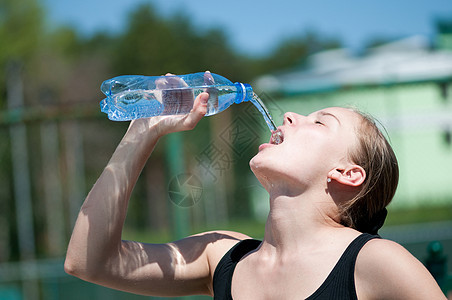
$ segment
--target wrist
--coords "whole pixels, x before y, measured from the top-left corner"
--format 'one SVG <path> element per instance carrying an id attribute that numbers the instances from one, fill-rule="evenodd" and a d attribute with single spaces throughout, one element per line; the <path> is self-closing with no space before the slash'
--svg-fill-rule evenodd
<path id="1" fill-rule="evenodd" d="M 157 131 L 154 127 L 156 125 L 151 125 L 144 119 L 138 119 L 131 122 L 127 131 L 124 135 L 121 141 L 117 147 L 110 161 L 121 167 L 124 168 L 129 165 L 132 170 L 141 170 L 157 143 L 159 138 Z"/>
<path id="2" fill-rule="evenodd" d="M 156 142 L 161 136 L 161 131 L 158 125 L 159 124 L 150 118 L 148 119 L 140 119 L 132 120 L 126 133 L 124 137 L 125 141 L 136 143 Z"/>

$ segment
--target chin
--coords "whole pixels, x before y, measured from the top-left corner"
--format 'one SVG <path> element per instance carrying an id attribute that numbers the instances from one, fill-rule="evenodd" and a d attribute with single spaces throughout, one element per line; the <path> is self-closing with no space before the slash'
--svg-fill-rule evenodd
<path id="1" fill-rule="evenodd" d="M 249 162 L 250 169 L 251 169 L 253 173 L 257 173 L 255 172 L 259 170 L 258 169 L 262 166 L 262 161 L 259 156 L 259 153 L 257 153 L 254 157 L 253 156 Z"/>
<path id="2" fill-rule="evenodd" d="M 273 160 L 266 158 L 268 159 L 266 159 L 259 155 L 259 153 L 258 153 L 250 160 L 249 165 L 251 170 L 259 181 L 265 186 L 264 182 L 267 182 L 269 177 L 272 177 L 271 174 L 276 172 L 277 171 L 272 169 L 272 162 Z"/>
<path id="3" fill-rule="evenodd" d="M 265 189 L 268 191 L 269 182 L 269 178 L 266 176 L 265 172 L 261 172 L 263 171 L 263 168 L 261 168 L 253 164 L 252 159 L 250 162 L 250 166 L 251 170 L 264 189 Z"/>
<path id="4" fill-rule="evenodd" d="M 271 172 L 272 169 L 276 169 L 277 168 L 275 156 L 270 153 L 266 153 L 258 152 L 255 156 L 250 159 L 249 165 L 251 169 L 255 174 L 263 172 L 265 169 L 265 172 Z"/>

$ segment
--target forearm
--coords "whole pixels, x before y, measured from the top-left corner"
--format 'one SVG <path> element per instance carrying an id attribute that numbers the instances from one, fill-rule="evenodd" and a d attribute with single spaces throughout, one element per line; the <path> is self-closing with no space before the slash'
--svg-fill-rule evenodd
<path id="1" fill-rule="evenodd" d="M 67 253 L 66 268 L 69 273 L 75 273 L 92 274 L 97 272 L 107 265 L 108 260 L 119 254 L 121 243 L 121 235 L 129 199 L 135 184 L 149 156 L 152 152 L 159 138 L 159 134 L 156 126 L 142 120 L 132 123 L 122 140 L 115 151 L 106 167 L 88 195 L 82 207 L 75 225 Z"/>
<path id="2" fill-rule="evenodd" d="M 137 243 L 135 254 L 131 254 L 121 240 L 121 233 L 126 215 L 129 198 L 139 175 L 156 144 L 160 136 L 174 132 L 189 130 L 193 129 L 202 117 L 206 114 L 209 95 L 205 93 L 200 93 L 195 100 L 193 108 L 189 114 L 173 116 L 157 117 L 132 121 L 127 132 L 117 148 L 105 169 L 87 197 L 78 216 L 68 249 L 65 264 L 65 269 L 68 273 L 89 281 L 97 282 L 114 287 L 121 285 L 125 286 L 144 278 L 161 278 L 161 271 L 158 264 L 151 264 L 151 272 L 146 271 L 150 260 L 160 261 L 169 258 L 171 262 L 173 253 L 162 256 L 157 254 L 167 246 L 147 246 Z M 134 274 L 134 279 L 130 279 L 130 274 Z M 168 272 L 174 271 L 172 266 Z"/>

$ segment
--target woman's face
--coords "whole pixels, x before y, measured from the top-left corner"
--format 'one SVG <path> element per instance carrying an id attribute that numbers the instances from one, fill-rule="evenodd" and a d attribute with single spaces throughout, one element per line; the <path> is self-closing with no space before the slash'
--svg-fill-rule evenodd
<path id="1" fill-rule="evenodd" d="M 284 116 L 283 125 L 277 128 L 283 133 L 283 141 L 280 145 L 273 143 L 272 139 L 267 143 L 261 145 L 257 154 L 250 162 L 250 167 L 265 188 L 267 184 L 283 184 L 287 187 L 292 186 L 298 189 L 305 189 L 317 184 L 325 184 L 330 171 L 342 168 L 348 163 L 348 151 L 357 145 L 356 129 L 361 118 L 358 114 L 348 109 L 334 107 L 321 110 L 306 116 L 288 112 Z"/>

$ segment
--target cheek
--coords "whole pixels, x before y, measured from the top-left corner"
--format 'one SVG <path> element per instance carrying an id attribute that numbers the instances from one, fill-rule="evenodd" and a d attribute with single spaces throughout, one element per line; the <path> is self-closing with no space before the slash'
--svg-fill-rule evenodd
<path id="1" fill-rule="evenodd" d="M 338 160 L 343 154 L 346 148 L 342 143 L 334 138 L 327 138 L 317 139 L 311 138 L 313 139 L 308 139 L 304 142 L 297 143 L 297 145 L 292 147 L 285 147 L 281 153 L 281 156 L 285 161 L 284 165 L 289 169 L 307 169 L 311 172 L 317 171 L 322 172 L 330 167 L 334 167 L 333 162 Z"/>

